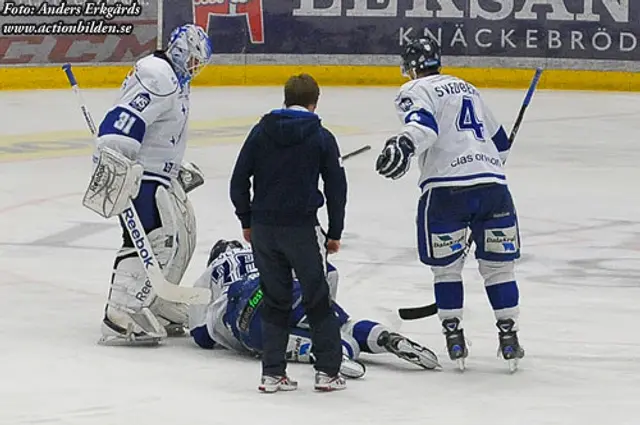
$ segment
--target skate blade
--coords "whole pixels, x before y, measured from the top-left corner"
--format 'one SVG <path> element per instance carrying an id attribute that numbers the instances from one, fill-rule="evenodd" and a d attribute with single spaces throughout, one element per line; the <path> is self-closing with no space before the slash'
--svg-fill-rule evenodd
<path id="1" fill-rule="evenodd" d="M 442 369 L 442 367 L 438 360 L 437 355 L 426 347 L 423 347 L 409 341 L 399 343 L 396 350 L 390 351 L 398 357 L 404 360 L 414 364 L 427 370 Z"/>
<path id="2" fill-rule="evenodd" d="M 136 339 L 113 336 L 102 336 L 98 341 L 98 345 L 107 346 L 116 346 L 120 347 L 124 346 L 133 347 L 131 346 L 140 347 L 154 347 L 159 345 L 162 339 L 158 338 Z"/>
<path id="3" fill-rule="evenodd" d="M 401 357 L 410 362 L 427 370 L 441 370 L 442 366 L 437 359 L 437 357 L 429 355 L 418 355 L 418 358 L 408 357 Z"/>

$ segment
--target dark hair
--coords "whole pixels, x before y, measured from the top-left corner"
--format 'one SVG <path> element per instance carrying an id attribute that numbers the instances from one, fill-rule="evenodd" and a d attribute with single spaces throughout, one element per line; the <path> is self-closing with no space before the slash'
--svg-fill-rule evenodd
<path id="1" fill-rule="evenodd" d="M 306 107 L 312 105 L 317 105 L 319 97 L 320 91 L 318 84 L 312 76 L 308 74 L 302 74 L 298 75 L 295 75 L 289 78 L 284 87 L 284 103 L 287 108 L 294 105 Z"/>

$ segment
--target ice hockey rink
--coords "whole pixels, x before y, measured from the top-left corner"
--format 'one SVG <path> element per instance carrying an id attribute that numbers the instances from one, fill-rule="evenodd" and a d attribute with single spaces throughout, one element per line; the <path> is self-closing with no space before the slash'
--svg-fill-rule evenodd
<path id="1" fill-rule="evenodd" d="M 466 332 L 472 344 L 467 372 L 459 373 L 448 359 L 436 317 L 401 323 L 396 308 L 432 303 L 431 272 L 419 263 L 415 247 L 414 219 L 419 194 L 416 169 L 400 181 L 388 181 L 375 174 L 374 163 L 379 146 L 399 127 L 392 103 L 396 88 L 383 88 L 324 88 L 318 113 L 339 138 L 343 154 L 370 143 L 374 150 L 345 161 L 350 186 L 347 221 L 342 251 L 331 259 L 342 273 L 338 299 L 353 316 L 376 319 L 437 351 L 445 368 L 439 372 L 423 371 L 390 355 L 363 356 L 369 371 L 363 379 L 350 381 L 347 391 L 325 395 L 312 392 L 313 371 L 309 365 L 290 365 L 290 374 L 301 383 L 298 392 L 263 395 L 257 392 L 260 362 L 220 350 L 207 351 L 196 348 L 189 338 L 172 339 L 159 348 L 102 347 L 97 343 L 113 258 L 120 242 L 117 221 L 105 221 L 81 206 L 81 196 L 89 180 L 91 142 L 71 91 L 0 92 L 0 389 L 0 424 L 63 424 L 67 425 L 166 424 L 348 424 L 545 425 L 638 424 L 640 413 L 640 227 L 639 168 L 640 95 L 539 91 L 534 98 L 508 162 L 508 176 L 521 219 L 523 252 L 517 273 L 522 294 L 521 339 L 527 353 L 518 372 L 510 375 L 506 364 L 496 356 L 497 340 L 494 319 L 473 259 L 466 265 Z M 241 233 L 228 198 L 228 178 L 241 142 L 253 122 L 264 112 L 281 105 L 281 89 L 275 88 L 193 88 L 188 159 L 200 165 L 208 180 L 191 195 L 198 219 L 198 247 L 184 281 L 188 284 L 202 273 L 210 246 L 220 238 L 240 238 Z M 525 93 L 519 90 L 484 90 L 488 102 L 509 130 Z M 114 90 L 87 90 L 84 97 L 98 122 L 115 97 Z"/>

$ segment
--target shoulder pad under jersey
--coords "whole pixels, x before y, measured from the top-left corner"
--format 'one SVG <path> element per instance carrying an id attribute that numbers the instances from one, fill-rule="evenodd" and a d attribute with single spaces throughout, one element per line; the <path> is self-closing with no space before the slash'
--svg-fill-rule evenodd
<path id="1" fill-rule="evenodd" d="M 138 82 L 148 91 L 152 94 L 158 96 L 168 96 L 174 93 L 178 90 L 179 84 L 176 76 L 170 64 L 165 60 L 155 56 L 151 55 L 139 60 L 135 66 L 135 76 Z"/>
<path id="2" fill-rule="evenodd" d="M 401 111 L 406 112 L 413 108 L 415 99 L 415 95 L 413 94 L 411 89 L 417 84 L 417 80 L 412 80 L 403 84 L 398 91 L 396 95 L 395 101 L 396 105 Z"/>

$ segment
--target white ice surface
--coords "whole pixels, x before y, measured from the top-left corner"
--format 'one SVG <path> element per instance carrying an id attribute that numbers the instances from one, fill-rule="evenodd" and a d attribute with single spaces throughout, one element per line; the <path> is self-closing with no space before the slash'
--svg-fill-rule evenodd
<path id="1" fill-rule="evenodd" d="M 256 393 L 260 363 L 220 351 L 197 349 L 187 338 L 173 340 L 156 349 L 109 348 L 96 345 L 114 252 L 120 243 L 117 223 L 103 221 L 79 205 L 90 168 L 89 139 L 70 91 L 0 92 L 0 409 L 0 424 L 181 424 L 397 424 L 494 425 L 599 424 L 636 425 L 640 422 L 640 269 L 639 176 L 640 98 L 636 94 L 537 93 L 508 163 L 509 179 L 521 219 L 524 248 L 518 271 L 522 302 L 521 339 L 528 353 L 516 375 L 508 375 L 505 363 L 496 358 L 496 328 L 474 260 L 466 266 L 466 330 L 473 343 L 467 373 L 458 373 L 446 357 L 437 318 L 401 323 L 394 313 L 398 307 L 432 303 L 431 272 L 416 259 L 414 219 L 417 205 L 416 169 L 399 182 L 386 181 L 374 173 L 375 152 L 398 126 L 392 104 L 394 88 L 325 88 L 319 112 L 340 137 L 343 153 L 370 143 L 374 150 L 345 162 L 351 186 L 343 251 L 333 259 L 342 275 L 339 299 L 352 315 L 380 320 L 437 351 L 446 369 L 436 373 L 418 370 L 388 355 L 368 356 L 368 375 L 339 394 L 316 394 L 311 391 L 312 369 L 306 365 L 292 365 L 289 372 L 302 383 L 299 392 L 266 396 Z M 210 245 L 219 238 L 241 237 L 228 196 L 227 180 L 240 143 L 254 119 L 282 102 L 280 88 L 196 89 L 192 95 L 193 145 L 187 153 L 205 172 L 208 182 L 191 197 L 199 219 L 198 248 L 185 280 L 191 281 L 201 273 Z M 519 91 L 485 91 L 489 103 L 509 129 L 524 94 Z M 115 96 L 114 91 L 89 91 L 84 94 L 98 121 Z"/>

